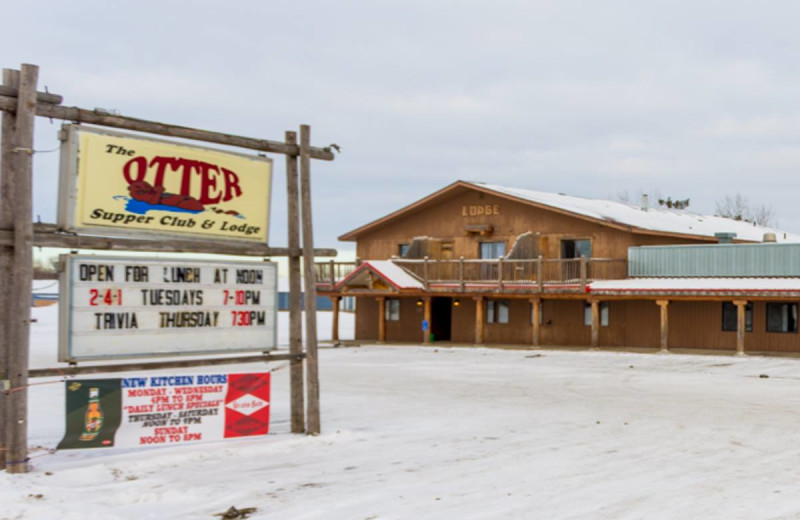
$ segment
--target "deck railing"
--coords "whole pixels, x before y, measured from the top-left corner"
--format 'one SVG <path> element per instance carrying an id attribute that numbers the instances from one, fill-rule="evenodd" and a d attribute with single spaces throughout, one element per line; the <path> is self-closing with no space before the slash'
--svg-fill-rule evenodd
<path id="1" fill-rule="evenodd" d="M 520 260 L 498 259 L 491 260 L 479 259 L 439 260 L 427 259 L 393 259 L 394 263 L 412 273 L 427 287 L 433 284 L 458 284 L 462 289 L 469 284 L 495 284 L 501 288 L 505 285 L 523 286 L 568 285 L 578 285 L 582 286 L 591 281 L 627 278 L 627 260 L 603 258 L 546 259 L 541 258 Z M 316 264 L 317 283 L 333 285 L 353 271 L 356 267 L 356 263 L 330 262 Z"/>
<path id="2" fill-rule="evenodd" d="M 357 266 L 356 262 L 336 262 L 332 260 L 327 262 L 321 262 L 315 263 L 315 270 L 316 282 L 319 284 L 328 284 L 333 285 L 347 276 L 354 271 Z"/>

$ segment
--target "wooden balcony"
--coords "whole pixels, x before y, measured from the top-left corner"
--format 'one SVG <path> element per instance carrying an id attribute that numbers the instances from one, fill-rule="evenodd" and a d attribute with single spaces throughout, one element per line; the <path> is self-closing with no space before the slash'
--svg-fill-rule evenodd
<path id="1" fill-rule="evenodd" d="M 472 259 L 444 260 L 420 259 L 393 259 L 394 263 L 411 273 L 422 283 L 428 292 L 463 292 L 486 291 L 517 292 L 569 292 L 584 291 L 587 283 L 597 280 L 627 279 L 627 260 L 605 258 L 547 259 L 541 258 L 536 259 L 518 260 L 498 259 L 494 260 Z M 331 261 L 316 264 L 316 280 L 320 291 L 328 290 L 358 267 L 355 262 L 344 263 Z"/>

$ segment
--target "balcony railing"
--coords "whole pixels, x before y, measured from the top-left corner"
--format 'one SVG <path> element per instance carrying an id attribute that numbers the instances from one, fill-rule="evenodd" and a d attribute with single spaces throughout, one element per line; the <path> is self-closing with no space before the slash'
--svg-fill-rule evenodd
<path id="1" fill-rule="evenodd" d="M 591 281 L 627 278 L 627 260 L 603 258 L 551 259 L 542 258 L 519 260 L 498 259 L 492 260 L 463 258 L 456 260 L 407 259 L 393 259 L 394 263 L 412 273 L 428 288 L 433 290 L 446 287 L 452 289 L 455 284 L 460 291 L 472 285 L 505 287 L 536 290 L 544 290 L 544 286 L 584 286 Z M 339 263 L 331 261 L 316 264 L 317 284 L 333 285 L 355 269 L 357 263 Z"/>
<path id="2" fill-rule="evenodd" d="M 357 266 L 357 262 L 336 262 L 332 260 L 328 262 L 321 262 L 315 263 L 315 268 L 316 284 L 328 284 L 333 285 L 347 276 L 354 271 Z"/>

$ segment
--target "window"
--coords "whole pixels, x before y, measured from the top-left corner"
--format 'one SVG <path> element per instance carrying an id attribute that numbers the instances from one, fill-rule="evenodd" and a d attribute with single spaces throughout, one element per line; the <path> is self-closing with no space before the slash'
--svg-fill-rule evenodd
<path id="1" fill-rule="evenodd" d="M 539 325 L 543 325 L 544 305 L 544 301 L 542 300 L 539 304 Z M 530 323 L 533 324 L 534 322 L 534 307 L 533 303 L 530 303 Z"/>
<path id="2" fill-rule="evenodd" d="M 600 302 L 599 305 L 600 321 L 600 325 L 604 327 L 609 327 L 609 302 Z M 587 327 L 592 325 L 592 311 L 590 302 L 585 302 L 584 307 L 584 323 Z"/>
<path id="3" fill-rule="evenodd" d="M 766 303 L 767 321 L 766 328 L 767 332 L 797 332 L 798 314 L 798 307 L 797 303 Z"/>
<path id="4" fill-rule="evenodd" d="M 505 242 L 480 242 L 480 259 L 498 259 L 506 255 L 506 246 Z"/>
<path id="5" fill-rule="evenodd" d="M 407 243 L 403 243 L 398 245 L 398 256 L 403 257 L 404 257 L 410 246 L 411 245 Z"/>
<path id="6" fill-rule="evenodd" d="M 583 256 L 587 258 L 591 258 L 592 254 L 591 240 L 587 239 L 581 239 L 577 240 L 562 240 L 561 244 L 562 250 L 562 258 L 566 259 L 575 258 L 579 258 Z"/>
<path id="7" fill-rule="evenodd" d="M 390 298 L 386 300 L 385 311 L 385 317 L 386 321 L 399 321 L 400 309 L 400 300 L 395 298 Z"/>
<path id="8" fill-rule="evenodd" d="M 581 239 L 575 240 L 561 240 L 561 258 L 566 261 L 562 261 L 562 275 L 564 281 L 577 280 L 581 277 L 581 271 L 579 259 L 582 257 L 591 258 L 592 254 L 591 240 L 587 239 Z M 592 278 L 589 270 L 591 266 L 587 265 L 587 277 Z"/>
<path id="9" fill-rule="evenodd" d="M 509 300 L 487 300 L 486 313 L 486 323 L 509 323 Z"/>
<path id="10" fill-rule="evenodd" d="M 730 302 L 723 302 L 722 307 L 722 330 L 736 332 L 738 328 L 737 306 Z M 745 328 L 746 332 L 752 332 L 753 328 L 753 303 L 747 303 L 745 307 Z"/>

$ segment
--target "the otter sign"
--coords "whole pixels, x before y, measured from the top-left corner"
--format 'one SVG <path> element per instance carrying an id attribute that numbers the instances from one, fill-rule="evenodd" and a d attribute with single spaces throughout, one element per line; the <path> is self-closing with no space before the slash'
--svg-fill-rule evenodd
<path id="1" fill-rule="evenodd" d="M 70 125 L 65 127 L 61 164 L 61 184 L 59 206 L 59 225 L 67 230 L 128 236 L 145 232 L 184 237 L 188 236 L 267 243 L 272 164 L 269 158 L 244 155 Z"/>

